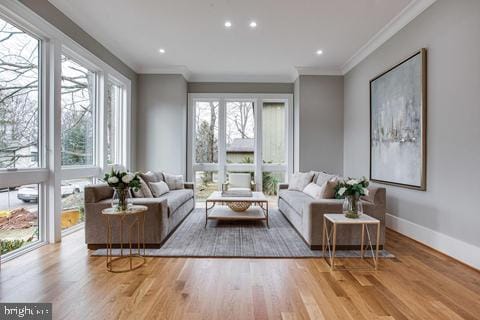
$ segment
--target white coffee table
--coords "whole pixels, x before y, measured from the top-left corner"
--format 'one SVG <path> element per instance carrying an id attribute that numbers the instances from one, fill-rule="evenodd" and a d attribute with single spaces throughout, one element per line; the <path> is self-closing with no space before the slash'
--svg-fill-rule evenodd
<path id="1" fill-rule="evenodd" d="M 361 258 L 364 258 L 364 247 L 365 229 L 371 251 L 374 264 L 374 269 L 377 270 L 378 266 L 378 260 L 380 236 L 380 221 L 363 213 L 359 218 L 348 218 L 343 214 L 324 214 L 322 238 L 322 247 L 323 255 L 326 259 L 325 252 L 328 246 L 330 265 L 331 270 L 335 270 L 335 257 L 336 247 L 337 225 L 357 225 L 361 226 L 362 233 L 361 234 Z M 367 227 L 372 224 L 377 226 L 376 241 L 376 248 L 374 254 L 373 246 L 368 228 Z M 332 226 L 328 232 L 327 223 L 330 223 Z"/>
<path id="2" fill-rule="evenodd" d="M 216 191 L 211 194 L 206 200 L 205 213 L 205 228 L 207 225 L 208 220 L 265 220 L 268 228 L 269 226 L 268 214 L 269 210 L 267 197 L 261 192 L 252 192 L 252 195 L 247 197 L 240 197 L 222 196 L 222 192 Z M 230 202 L 247 202 L 252 205 L 246 211 L 239 212 L 234 211 L 227 206 L 224 205 Z"/>

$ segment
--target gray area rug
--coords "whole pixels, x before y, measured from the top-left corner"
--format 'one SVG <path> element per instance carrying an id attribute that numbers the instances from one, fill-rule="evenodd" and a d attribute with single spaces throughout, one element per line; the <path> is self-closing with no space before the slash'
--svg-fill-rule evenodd
<path id="1" fill-rule="evenodd" d="M 210 220 L 204 229 L 204 209 L 198 208 L 193 211 L 160 249 L 147 249 L 145 255 L 159 257 L 243 257 L 294 258 L 322 257 L 322 250 L 311 250 L 286 219 L 277 209 L 271 209 L 269 218 L 270 228 L 267 228 L 263 221 L 256 221 L 234 222 Z M 337 251 L 336 257 L 360 257 L 360 250 Z M 392 258 L 395 256 L 383 249 L 379 254 L 381 258 Z M 103 256 L 107 254 L 105 248 L 94 251 L 93 256 Z M 366 256 L 371 256 L 371 252 L 366 250 Z M 118 254 L 119 250 L 114 248 L 113 253 Z"/>

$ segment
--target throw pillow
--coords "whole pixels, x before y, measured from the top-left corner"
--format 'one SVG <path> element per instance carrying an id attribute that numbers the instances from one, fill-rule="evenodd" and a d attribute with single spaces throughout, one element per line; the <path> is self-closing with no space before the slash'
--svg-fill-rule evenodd
<path id="1" fill-rule="evenodd" d="M 311 197 L 315 199 L 320 199 L 322 195 L 323 189 L 323 188 L 312 182 L 313 183 L 309 183 L 304 189 L 303 192 Z"/>
<path id="2" fill-rule="evenodd" d="M 175 190 L 184 189 L 184 180 L 182 175 L 174 175 L 166 173 L 163 173 L 164 178 L 169 188 L 169 190 Z"/>
<path id="3" fill-rule="evenodd" d="M 334 199 L 335 197 L 335 189 L 338 183 L 338 180 L 335 176 L 334 178 L 327 181 L 320 187 L 322 189 L 321 194 L 321 198 L 326 199 Z"/>
<path id="4" fill-rule="evenodd" d="M 152 192 L 153 196 L 157 198 L 164 194 L 169 192 L 169 188 L 167 184 L 163 181 L 158 181 L 160 182 L 150 182 L 149 185 Z"/>
<path id="5" fill-rule="evenodd" d="M 147 183 L 163 181 L 163 175 L 160 173 L 149 171 L 148 172 L 139 174 L 142 179 Z"/>
<path id="6" fill-rule="evenodd" d="M 306 186 L 311 182 L 314 174 L 313 172 L 307 172 L 305 173 L 299 172 L 293 174 L 289 182 L 289 186 L 288 190 L 295 191 L 303 191 Z"/>
<path id="7" fill-rule="evenodd" d="M 139 190 L 135 191 L 136 190 L 132 190 L 135 198 L 153 198 L 153 195 L 149 187 L 145 181 L 140 177 L 139 178 L 140 182 L 140 186 Z"/>
<path id="8" fill-rule="evenodd" d="M 334 175 L 323 172 L 319 172 L 318 171 L 317 176 L 315 181 L 317 185 L 322 186 L 324 186 L 322 185 L 336 176 Z"/>

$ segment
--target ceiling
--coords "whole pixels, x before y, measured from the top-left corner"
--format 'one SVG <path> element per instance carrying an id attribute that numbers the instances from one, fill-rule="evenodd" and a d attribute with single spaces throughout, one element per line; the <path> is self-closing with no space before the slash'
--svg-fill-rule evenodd
<path id="1" fill-rule="evenodd" d="M 87 32 L 138 73 L 189 73 L 191 81 L 292 81 L 292 75 L 299 70 L 321 74 L 340 74 L 343 67 L 359 50 L 415 0 L 220 0 L 49 0 L 54 5 Z M 233 22 L 230 29 L 223 27 L 226 20 Z M 258 22 L 255 29 L 248 27 L 251 20 Z M 315 54 L 318 49 L 323 51 L 322 55 Z M 164 54 L 159 53 L 160 48 L 166 49 Z"/>

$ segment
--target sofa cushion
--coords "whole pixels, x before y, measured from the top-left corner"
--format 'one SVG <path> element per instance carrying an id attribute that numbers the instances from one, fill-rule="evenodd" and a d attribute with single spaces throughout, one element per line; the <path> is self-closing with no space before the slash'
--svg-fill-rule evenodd
<path id="1" fill-rule="evenodd" d="M 133 196 L 136 198 L 153 198 L 153 195 L 148 185 L 142 178 L 143 177 L 139 177 L 140 183 L 140 187 L 137 191 L 133 190 Z"/>
<path id="2" fill-rule="evenodd" d="M 180 207 L 186 202 L 195 196 L 193 190 L 189 189 L 181 189 L 179 190 L 172 190 L 159 198 L 159 199 L 165 197 L 167 200 L 167 202 L 169 210 L 169 215 L 173 214 Z"/>
<path id="3" fill-rule="evenodd" d="M 145 173 L 140 173 L 139 175 L 147 184 L 152 183 L 161 182 L 159 181 L 164 181 L 164 178 L 162 173 L 160 172 L 155 172 L 149 171 Z"/>
<path id="4" fill-rule="evenodd" d="M 174 175 L 166 173 L 163 173 L 164 180 L 167 184 L 170 190 L 175 190 L 184 189 L 184 179 L 182 175 Z"/>
<path id="5" fill-rule="evenodd" d="M 328 181 L 331 180 L 337 176 L 323 172 L 317 172 L 314 181 L 317 185 L 321 186 Z"/>
<path id="6" fill-rule="evenodd" d="M 164 194 L 168 193 L 169 191 L 168 185 L 163 181 L 158 181 L 160 182 L 149 182 L 149 186 L 151 190 L 154 197 L 159 197 Z"/>
<path id="7" fill-rule="evenodd" d="M 312 172 L 307 172 L 303 173 L 301 172 L 297 172 L 292 175 L 289 181 L 289 189 L 287 190 L 295 191 L 293 190 L 302 192 L 306 186 L 311 182 L 314 175 L 314 173 Z"/>
<path id="8" fill-rule="evenodd" d="M 312 198 L 316 199 L 320 199 L 322 197 L 322 193 L 323 191 L 322 187 L 312 182 L 313 183 L 310 183 L 304 188 L 303 193 L 307 194 L 308 195 Z"/>
<path id="9" fill-rule="evenodd" d="M 291 206 L 299 215 L 303 215 L 303 210 L 306 206 L 308 204 L 314 200 L 311 197 L 304 193 L 300 191 L 283 190 L 279 190 L 279 197 L 281 198 Z"/>

